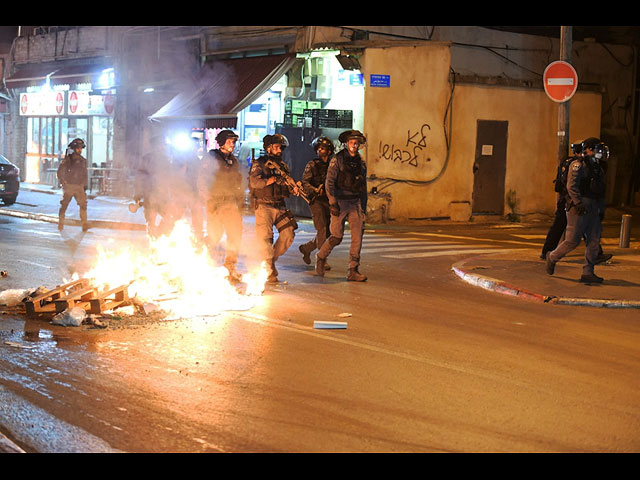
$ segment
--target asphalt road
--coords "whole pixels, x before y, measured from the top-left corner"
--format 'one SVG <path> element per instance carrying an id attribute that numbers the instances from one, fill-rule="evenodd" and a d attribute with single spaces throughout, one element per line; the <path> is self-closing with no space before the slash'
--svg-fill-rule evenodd
<path id="1" fill-rule="evenodd" d="M 204 318 L 193 318 L 106 329 L 62 327 L 16 315 L 0 315 L 0 432 L 25 451 L 54 452 L 631 452 L 640 449 L 640 392 L 637 372 L 640 365 L 640 327 L 630 311 L 556 306 L 526 302 L 479 289 L 463 282 L 451 272 L 451 264 L 474 251 L 512 248 L 538 250 L 530 236 L 543 235 L 547 225 L 505 227 L 436 225 L 426 230 L 443 236 L 425 245 L 424 231 L 367 231 L 362 270 L 370 279 L 365 283 L 345 282 L 348 241 L 331 256 L 332 269 L 323 280 L 302 262 L 296 247 L 313 233 L 303 222 L 293 247 L 279 262 L 281 284 L 268 287 L 253 308 Z M 52 224 L 0 216 L 0 246 L 8 274 L 0 288 L 59 284 L 62 276 L 90 261 L 97 243 L 116 245 L 145 241 L 144 233 L 93 229 L 83 235 L 78 227 L 59 233 Z M 325 330 L 314 328 L 314 321 L 346 321 L 347 329 Z M 428 256 L 400 257 L 411 252 L 433 252 Z"/>

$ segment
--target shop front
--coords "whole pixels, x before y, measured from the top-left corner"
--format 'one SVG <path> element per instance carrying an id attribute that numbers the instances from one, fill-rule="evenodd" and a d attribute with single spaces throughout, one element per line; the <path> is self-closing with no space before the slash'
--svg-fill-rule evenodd
<path id="1" fill-rule="evenodd" d="M 315 156 L 311 143 L 317 136 L 326 135 L 333 139 L 338 149 L 337 137 L 341 131 L 352 128 L 363 129 L 364 81 L 359 70 L 345 68 L 338 59 L 339 51 L 325 49 L 304 54 L 272 55 L 211 60 L 203 67 L 198 84 L 175 97 L 148 119 L 168 130 L 179 128 L 193 132 L 200 131 L 206 150 L 217 148 L 214 139 L 220 129 L 229 128 L 239 134 L 236 155 L 247 173 L 251 161 L 261 154 L 264 135 L 282 133 L 287 136 L 290 146 L 283 157 L 290 167 L 295 180 L 300 180 L 306 164 Z M 291 198 L 287 204 L 296 215 L 310 216 L 310 210 L 304 201 L 298 198 Z"/>
<path id="2" fill-rule="evenodd" d="M 41 67 L 35 72 L 27 67 L 17 70 L 7 81 L 7 87 L 13 89 L 18 99 L 18 112 L 19 123 L 24 132 L 24 158 L 22 162 L 23 180 L 30 183 L 41 183 L 53 186 L 57 184 L 56 174 L 57 166 L 65 155 L 69 142 L 75 138 L 83 138 L 88 148 L 82 153 L 88 160 L 88 187 L 103 190 L 108 186 L 104 179 L 113 176 L 113 143 L 115 99 L 115 89 L 110 87 L 113 83 L 114 73 L 112 68 L 93 67 L 70 71 L 59 67 Z"/>

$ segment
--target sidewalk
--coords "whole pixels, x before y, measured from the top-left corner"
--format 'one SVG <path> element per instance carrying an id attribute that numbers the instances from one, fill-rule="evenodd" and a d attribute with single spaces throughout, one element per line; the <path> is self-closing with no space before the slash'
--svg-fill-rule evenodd
<path id="1" fill-rule="evenodd" d="M 604 279 L 603 284 L 585 284 L 579 282 L 584 260 L 584 242 L 557 264 L 553 276 L 547 275 L 544 261 L 539 258 L 540 250 L 514 250 L 507 253 L 492 254 L 468 258 L 452 265 L 453 272 L 468 283 L 494 292 L 512 296 L 535 302 L 566 305 L 591 306 L 613 308 L 640 308 L 640 249 L 636 248 L 621 249 L 604 247 L 606 252 L 614 255 L 610 261 L 595 267 L 596 274 Z"/>
<path id="2" fill-rule="evenodd" d="M 123 198 L 86 193 L 89 200 L 88 209 L 88 220 L 92 228 L 107 228 L 131 230 L 146 230 L 146 226 L 142 207 L 135 214 L 129 211 L 128 206 L 134 200 Z M 49 205 L 40 205 L 38 212 L 26 211 L 29 209 L 12 209 L 11 215 L 15 216 L 58 224 L 58 214 L 59 204 L 57 200 Z M 21 191 L 29 191 L 61 196 L 62 189 L 40 184 L 31 184 L 22 182 L 20 186 Z M 69 206 L 65 225 L 81 226 L 78 215 L 74 212 L 78 209 L 74 199 Z M 19 195 L 16 204 L 20 204 L 21 199 Z M 9 214 L 5 209 L 2 213 Z M 3 207 L 0 203 L 0 211 Z"/>
<path id="3" fill-rule="evenodd" d="M 616 308 L 640 308 L 640 243 L 634 240 L 628 248 L 620 248 L 617 241 L 614 245 L 610 240 L 602 246 L 606 252 L 615 255 L 609 262 L 596 266 L 595 273 L 605 279 L 602 284 L 584 284 L 579 282 L 584 258 L 584 242 L 557 264 L 553 277 L 547 274 L 544 261 L 539 258 L 539 249 L 517 249 L 467 258 L 452 265 L 452 271 L 465 282 L 494 292 L 530 301 L 560 305 L 571 305 Z M 128 209 L 131 199 L 89 195 L 89 220 L 92 227 L 137 230 L 146 230 L 142 208 L 132 214 Z M 0 214 L 13 215 L 57 224 L 58 202 L 52 202 L 49 206 L 39 208 L 38 213 L 14 209 L 0 208 Z M 21 183 L 21 189 L 56 195 L 60 195 L 62 190 L 43 185 Z M 67 216 L 67 224 L 79 225 L 79 221 Z"/>

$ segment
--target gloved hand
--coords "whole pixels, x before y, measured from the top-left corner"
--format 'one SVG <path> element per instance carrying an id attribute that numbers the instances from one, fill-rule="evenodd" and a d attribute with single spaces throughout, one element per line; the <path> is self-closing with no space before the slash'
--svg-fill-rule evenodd
<path id="1" fill-rule="evenodd" d="M 340 213 L 340 208 L 338 204 L 330 204 L 330 214 L 334 216 L 338 216 Z"/>

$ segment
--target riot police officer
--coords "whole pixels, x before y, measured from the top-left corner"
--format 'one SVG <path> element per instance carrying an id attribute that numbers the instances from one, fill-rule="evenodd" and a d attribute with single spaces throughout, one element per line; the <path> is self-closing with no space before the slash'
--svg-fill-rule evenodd
<path id="1" fill-rule="evenodd" d="M 276 260 L 287 251 L 293 242 L 297 225 L 294 215 L 286 207 L 284 200 L 292 193 L 297 195 L 299 192 L 296 186 L 291 190 L 282 176 L 275 170 L 266 165 L 267 159 L 275 162 L 285 170 L 289 170 L 282 158 L 282 154 L 289 144 L 288 140 L 284 135 L 274 134 L 263 137 L 263 146 L 266 153 L 253 162 L 249 173 L 249 183 L 252 203 L 255 209 L 256 233 L 262 252 L 262 257 L 267 263 L 269 270 L 268 283 L 278 283 L 278 272 L 276 268 Z M 278 231 L 278 238 L 274 244 L 274 225 Z"/>
<path id="2" fill-rule="evenodd" d="M 557 194 L 557 198 L 555 215 L 544 242 L 540 258 L 546 261 L 546 256 L 547 252 L 553 251 L 558 245 L 567 226 L 567 219 L 566 210 L 568 194 L 566 187 L 569 167 L 574 160 L 582 156 L 582 141 L 571 145 L 573 156 L 565 158 L 558 167 L 556 178 L 554 181 L 554 189 Z M 600 244 L 596 264 L 604 263 L 612 258 L 613 254 L 605 254 L 602 249 Z"/>
<path id="3" fill-rule="evenodd" d="M 331 215 L 330 214 L 329 201 L 325 189 L 325 184 L 330 157 L 334 154 L 335 149 L 334 145 L 330 138 L 321 135 L 313 140 L 312 145 L 317 155 L 317 157 L 308 162 L 306 166 L 301 180 L 303 188 L 309 197 L 309 204 L 316 233 L 315 237 L 307 243 L 300 245 L 299 249 L 303 256 L 303 261 L 307 264 L 311 263 L 310 254 L 316 249 L 320 248 L 328 236 Z M 325 271 L 330 269 L 328 263 L 325 263 Z"/>
<path id="4" fill-rule="evenodd" d="M 600 162 L 604 156 L 608 156 L 608 147 L 597 138 L 591 137 L 582 142 L 583 156 L 572 161 L 568 169 L 567 184 L 568 201 L 567 206 L 567 223 L 565 240 L 554 250 L 546 254 L 546 270 L 549 275 L 553 275 L 556 263 L 562 258 L 576 248 L 584 235 L 586 241 L 585 260 L 580 281 L 586 283 L 600 283 L 604 280 L 593 272 L 597 260 L 602 227 L 601 216 L 605 206 L 604 198 L 606 183 L 604 170 Z"/>
<path id="5" fill-rule="evenodd" d="M 238 135 L 230 130 L 221 130 L 216 137 L 219 148 L 211 150 L 203 159 L 203 164 L 198 180 L 198 189 L 201 196 L 206 202 L 206 223 L 207 235 L 206 242 L 211 250 L 217 248 L 222 236 L 226 232 L 227 238 L 226 253 L 218 252 L 221 261 L 224 256 L 224 265 L 229 272 L 229 279 L 234 282 L 238 282 L 241 278 L 236 269 L 242 233 L 242 215 L 241 210 L 244 199 L 243 179 L 240 172 L 238 159 L 233 154 Z"/>
<path id="6" fill-rule="evenodd" d="M 366 165 L 359 153 L 359 149 L 366 143 L 366 139 L 362 133 L 357 130 L 346 130 L 339 135 L 339 141 L 345 147 L 332 158 L 329 164 L 325 187 L 330 206 L 331 219 L 330 228 L 330 235 L 325 241 L 317 254 L 316 261 L 316 271 L 318 275 L 325 276 L 327 258 L 335 247 L 341 243 L 344 235 L 345 221 L 349 222 L 351 234 L 351 242 L 349 254 L 349 265 L 347 275 L 347 281 L 366 281 L 367 277 L 359 272 L 360 258 L 367 200 L 367 172 Z"/>
<path id="7" fill-rule="evenodd" d="M 58 230 L 62 231 L 64 226 L 66 211 L 70 202 L 74 197 L 78 205 L 83 232 L 88 230 L 87 211 L 87 198 L 86 194 L 87 184 L 87 161 L 82 155 L 82 150 L 87 147 L 85 143 L 81 138 L 75 138 L 68 146 L 68 152 L 60 164 L 57 171 L 57 176 L 63 190 L 63 194 L 60 203 L 58 225 Z"/>
<path id="8" fill-rule="evenodd" d="M 170 193 L 173 186 L 172 164 L 169 156 L 166 142 L 162 135 L 156 135 L 151 139 L 150 152 L 142 156 L 138 164 L 134 184 L 134 200 L 139 204 L 144 204 L 144 215 L 148 234 L 153 237 L 164 234 L 169 234 L 173 228 L 175 220 L 172 213 Z M 159 216 L 160 220 L 158 225 Z"/>

